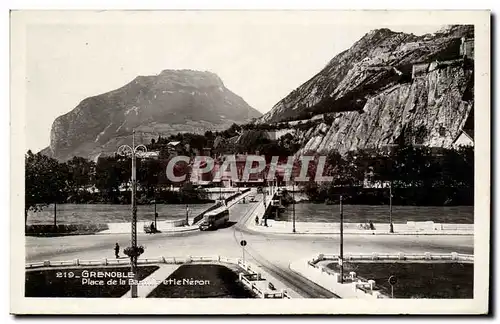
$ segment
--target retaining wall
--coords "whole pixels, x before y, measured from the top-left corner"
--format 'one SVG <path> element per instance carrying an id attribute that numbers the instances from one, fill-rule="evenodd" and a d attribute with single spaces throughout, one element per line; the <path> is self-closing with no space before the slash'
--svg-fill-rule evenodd
<path id="1" fill-rule="evenodd" d="M 423 221 L 419 222 L 409 221 L 405 224 L 397 223 L 393 224 L 394 231 L 397 233 L 405 233 L 405 232 L 418 234 L 418 232 L 434 233 L 438 234 L 441 231 L 456 231 L 462 233 L 474 234 L 474 224 L 455 224 L 435 223 L 432 221 Z M 323 233 L 336 231 L 340 231 L 340 222 L 331 223 L 311 222 L 296 222 L 296 227 L 300 229 L 300 232 L 319 232 Z M 377 232 L 388 232 L 390 227 L 388 223 L 374 223 L 375 230 L 363 229 L 360 228 L 360 223 L 344 223 L 344 229 L 345 233 L 349 233 L 349 229 L 355 231 L 356 233 L 366 231 L 366 233 Z M 277 229 L 285 229 L 292 228 L 292 222 L 288 221 L 282 221 L 268 220 L 268 226 Z"/>

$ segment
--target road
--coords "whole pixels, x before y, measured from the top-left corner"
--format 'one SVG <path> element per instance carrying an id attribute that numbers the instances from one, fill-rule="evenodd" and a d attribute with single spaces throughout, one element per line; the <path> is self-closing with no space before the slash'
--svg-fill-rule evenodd
<path id="1" fill-rule="evenodd" d="M 230 208 L 230 226 L 215 231 L 174 233 L 170 234 L 151 234 L 138 233 L 138 243 L 146 247 L 143 257 L 172 256 L 221 255 L 229 257 L 242 257 L 242 249 L 238 242 L 244 238 L 248 243 L 245 254 L 247 259 L 257 264 L 274 277 L 304 297 L 311 298 L 328 298 L 335 297 L 332 293 L 296 274 L 289 269 L 289 263 L 301 258 L 320 253 L 338 253 L 339 245 L 339 236 L 288 234 L 264 234 L 246 229 L 244 223 L 259 202 L 254 203 L 236 204 Z M 68 236 L 47 238 L 35 237 L 26 237 L 26 262 L 50 260 L 93 259 L 114 258 L 114 246 L 117 241 L 123 249 L 129 244 L 130 234 L 108 234 L 103 235 Z M 455 252 L 473 254 L 473 236 L 434 235 L 430 236 L 390 235 L 344 235 L 344 253 L 366 253 L 375 252 L 386 253 L 395 252 L 418 253 L 426 252 L 443 253 Z"/>

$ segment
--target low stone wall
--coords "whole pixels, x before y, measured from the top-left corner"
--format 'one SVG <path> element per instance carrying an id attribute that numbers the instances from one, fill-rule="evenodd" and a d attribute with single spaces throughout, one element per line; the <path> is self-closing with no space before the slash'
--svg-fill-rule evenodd
<path id="1" fill-rule="evenodd" d="M 195 224 L 202 220 L 204 215 L 208 212 L 218 208 L 222 206 L 222 204 L 221 202 L 217 202 L 212 206 L 210 207 L 206 210 L 193 218 L 192 224 L 194 225 Z"/>
<path id="2" fill-rule="evenodd" d="M 237 264 L 242 268 L 246 270 L 250 274 L 239 274 L 239 280 L 250 290 L 255 293 L 258 297 L 263 298 L 269 298 L 290 299 L 292 298 L 288 292 L 284 289 L 278 290 L 275 289 L 273 284 L 264 278 L 261 273 L 256 271 L 258 267 L 238 259 Z M 269 288 L 273 286 L 273 289 Z"/>
<path id="3" fill-rule="evenodd" d="M 432 221 L 424 221 L 420 222 L 408 221 L 406 224 L 396 223 L 393 226 L 395 233 L 433 233 L 438 234 L 441 232 L 451 232 L 455 231 L 461 234 L 474 234 L 474 224 L 457 224 L 435 223 Z M 338 222 L 331 223 L 311 222 L 296 222 L 296 228 L 301 230 L 300 232 L 320 233 L 336 232 L 340 231 L 340 223 Z M 344 231 L 346 234 L 352 231 L 357 233 L 364 231 L 369 234 L 372 232 L 388 232 L 390 228 L 389 223 L 373 223 L 375 230 L 365 229 L 360 226 L 360 223 L 344 223 Z M 277 229 L 288 229 L 293 227 L 293 223 L 289 221 L 282 221 L 268 220 L 268 226 Z"/>
<path id="4" fill-rule="evenodd" d="M 467 263 L 474 263 L 474 256 L 469 254 L 460 254 L 455 252 L 447 253 L 433 253 L 427 252 L 419 254 L 413 253 L 390 253 L 392 254 L 372 252 L 374 253 L 358 254 L 344 254 L 344 260 L 349 261 L 443 261 Z M 329 254 L 319 254 L 309 260 L 309 263 L 314 265 L 321 261 L 329 260 L 330 261 L 337 262 L 339 258 L 339 255 Z"/>
<path id="5" fill-rule="evenodd" d="M 52 236 L 73 235 L 77 235 L 92 234 L 100 232 L 109 229 L 108 224 L 59 224 L 55 226 L 51 224 L 34 224 L 26 226 L 25 235 L 30 236 Z"/>

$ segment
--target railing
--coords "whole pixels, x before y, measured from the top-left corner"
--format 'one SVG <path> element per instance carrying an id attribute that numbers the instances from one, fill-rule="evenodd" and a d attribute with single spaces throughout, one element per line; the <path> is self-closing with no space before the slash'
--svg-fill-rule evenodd
<path id="1" fill-rule="evenodd" d="M 268 298 L 291 299 L 291 297 L 286 290 L 282 290 L 278 291 L 268 290 L 261 288 L 260 289 L 256 282 L 265 282 L 266 280 L 261 277 L 260 273 L 245 274 L 239 273 L 239 280 L 249 289 L 256 294 L 259 298 Z"/>
<path id="2" fill-rule="evenodd" d="M 222 206 L 222 203 L 218 202 L 219 203 L 216 203 L 212 206 L 210 207 L 206 210 L 201 213 L 193 218 L 193 220 L 192 224 L 194 225 L 196 224 L 203 219 L 203 216 L 207 213 Z"/>
<path id="3" fill-rule="evenodd" d="M 200 261 L 220 261 L 220 256 L 190 256 L 190 260 L 193 262 Z"/>
<path id="4" fill-rule="evenodd" d="M 209 207 L 209 208 L 193 218 L 193 223 L 192 221 L 193 226 L 202 220 L 204 215 L 209 212 L 214 210 L 222 206 L 222 202 L 218 202 L 213 205 L 214 206 Z M 230 201 L 250 191 L 252 189 L 250 188 L 245 188 L 238 192 L 225 199 L 224 200 L 225 205 L 227 206 Z"/>
<path id="5" fill-rule="evenodd" d="M 226 206 L 231 200 L 233 200 L 238 197 L 250 191 L 252 189 L 250 188 L 246 188 L 244 189 L 243 189 L 239 192 L 232 195 L 225 199 Z"/>
<path id="6" fill-rule="evenodd" d="M 474 255 L 464 254 L 460 254 L 455 252 L 449 253 L 429 253 L 429 252 L 418 254 L 404 253 L 402 252 L 394 254 L 384 254 L 375 252 L 370 254 L 348 254 L 344 255 L 344 261 L 358 261 L 381 260 L 392 260 L 396 261 L 398 260 L 402 261 L 407 260 L 424 260 L 447 261 L 452 261 L 469 263 L 474 262 Z M 338 260 L 340 256 L 331 254 L 320 254 L 311 260 L 313 264 L 323 260 Z"/>
<path id="7" fill-rule="evenodd" d="M 343 283 L 340 283 L 340 274 L 335 271 L 319 265 L 311 261 L 309 261 L 305 267 L 313 267 L 313 277 L 308 277 L 309 270 L 302 274 L 309 279 L 331 291 L 336 292 L 341 287 L 345 285 L 351 285 L 352 289 L 348 294 L 348 298 L 367 298 L 371 299 L 388 298 L 388 296 L 382 294 L 380 290 L 376 288 L 374 280 L 366 280 L 365 278 L 357 277 L 354 272 L 350 272 L 350 275 L 343 275 Z M 342 293 L 346 293 L 345 289 Z"/>

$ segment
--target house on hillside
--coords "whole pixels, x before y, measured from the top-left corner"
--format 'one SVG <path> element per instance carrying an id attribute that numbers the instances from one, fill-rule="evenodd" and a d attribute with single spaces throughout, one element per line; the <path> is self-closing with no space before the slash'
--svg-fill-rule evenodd
<path id="1" fill-rule="evenodd" d="M 167 143 L 167 148 L 170 155 L 177 155 L 181 154 L 183 150 L 183 146 L 182 146 L 180 141 L 172 141 Z"/>
<path id="2" fill-rule="evenodd" d="M 415 63 L 412 67 L 412 79 L 414 79 L 417 77 L 425 75 L 428 72 L 430 64 L 430 63 L 425 62 L 427 63 Z"/>
<path id="3" fill-rule="evenodd" d="M 463 37 L 461 38 L 460 55 L 461 57 L 473 60 L 474 58 L 474 38 L 469 38 Z"/>
<path id="4" fill-rule="evenodd" d="M 452 144 L 453 148 L 458 149 L 456 148 L 463 147 L 474 147 L 474 134 L 473 130 L 467 129 L 463 129 L 456 137 L 453 141 Z"/>
<path id="5" fill-rule="evenodd" d="M 279 129 L 271 131 L 267 131 L 266 133 L 267 137 L 271 140 L 278 140 L 282 137 L 287 134 L 294 134 L 296 130 L 294 129 L 288 128 L 284 128 L 286 129 Z"/>
<path id="6" fill-rule="evenodd" d="M 137 155 L 138 158 L 149 159 L 158 159 L 159 157 L 159 151 L 150 151 L 146 152 L 138 152 Z"/>

